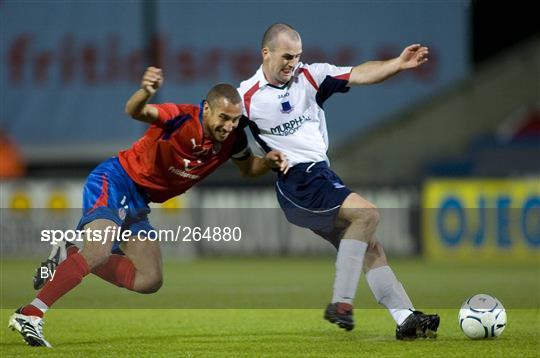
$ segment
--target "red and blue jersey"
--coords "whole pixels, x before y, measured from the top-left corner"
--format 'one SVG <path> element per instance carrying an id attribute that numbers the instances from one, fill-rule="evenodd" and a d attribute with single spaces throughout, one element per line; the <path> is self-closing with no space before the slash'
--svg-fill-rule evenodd
<path id="1" fill-rule="evenodd" d="M 246 136 L 243 130 L 239 128 L 231 133 L 224 142 L 213 142 L 204 136 L 202 120 L 202 105 L 180 104 L 165 103 L 154 105 L 158 110 L 159 114 L 158 120 L 151 124 L 143 136 L 129 149 L 119 152 L 118 156 L 120 163 L 131 179 L 146 192 L 152 202 L 163 202 L 186 191 L 211 173 L 230 158 L 243 159 L 250 154 Z"/>

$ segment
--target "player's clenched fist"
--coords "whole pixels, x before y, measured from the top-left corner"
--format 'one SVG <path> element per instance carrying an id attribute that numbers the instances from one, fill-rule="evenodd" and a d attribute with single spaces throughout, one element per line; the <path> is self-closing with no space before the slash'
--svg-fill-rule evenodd
<path id="1" fill-rule="evenodd" d="M 267 164 L 270 168 L 278 169 L 285 174 L 287 173 L 290 168 L 290 166 L 287 158 L 285 154 L 281 152 L 276 150 L 272 150 L 265 155 L 265 160 Z"/>
<path id="2" fill-rule="evenodd" d="M 162 69 L 154 67 L 148 67 L 144 74 L 142 79 L 141 86 L 148 94 L 152 95 L 156 92 L 158 88 L 160 88 L 163 83 L 164 78 L 163 77 L 163 73 Z"/>

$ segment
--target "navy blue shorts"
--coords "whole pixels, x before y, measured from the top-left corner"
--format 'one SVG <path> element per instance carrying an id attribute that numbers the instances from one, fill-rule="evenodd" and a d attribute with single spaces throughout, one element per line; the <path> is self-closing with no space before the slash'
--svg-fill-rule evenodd
<path id="1" fill-rule="evenodd" d="M 148 217 L 150 210 L 148 203 L 149 201 L 143 191 L 135 184 L 122 167 L 117 157 L 113 157 L 99 164 L 89 175 L 83 189 L 83 214 L 77 226 L 77 230 L 82 230 L 85 225 L 97 219 L 106 219 L 114 222 L 121 227 L 121 231 L 130 230 L 132 235 L 136 235 L 143 230 L 147 232 L 154 229 L 149 222 Z M 119 252 L 119 245 L 122 242 L 118 241 L 114 243 L 112 251 Z"/>
<path id="2" fill-rule="evenodd" d="M 276 183 L 277 199 L 286 216 L 288 221 L 296 225 L 310 229 L 330 242 L 337 247 L 343 230 L 335 226 L 336 217 L 344 200 L 352 191 L 346 187 L 340 178 L 329 168 L 325 161 L 313 163 L 300 163 L 291 168 L 286 175 L 280 174 Z"/>

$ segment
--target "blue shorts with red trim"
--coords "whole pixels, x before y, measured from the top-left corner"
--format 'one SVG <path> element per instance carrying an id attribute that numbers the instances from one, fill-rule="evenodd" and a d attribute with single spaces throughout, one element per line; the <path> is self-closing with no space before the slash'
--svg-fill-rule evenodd
<path id="1" fill-rule="evenodd" d="M 146 194 L 133 181 L 125 171 L 121 165 L 117 157 L 113 157 L 99 164 L 89 175 L 83 189 L 83 214 L 77 226 L 78 231 L 84 229 L 85 225 L 97 219 L 106 219 L 114 222 L 121 227 L 121 231 L 130 230 L 132 235 L 136 235 L 143 230 L 147 232 L 153 229 L 148 219 L 148 215 L 150 211 Z M 121 241 L 116 241 L 113 246 L 113 252 L 118 251 Z"/>
<path id="2" fill-rule="evenodd" d="M 276 183 L 277 199 L 286 216 L 288 221 L 296 225 L 310 229 L 330 242 L 337 248 L 343 229 L 336 227 L 336 218 L 342 204 L 348 195 L 353 193 L 328 166 L 325 161 L 313 163 L 300 163 L 291 168 L 286 175 L 280 174 Z"/>

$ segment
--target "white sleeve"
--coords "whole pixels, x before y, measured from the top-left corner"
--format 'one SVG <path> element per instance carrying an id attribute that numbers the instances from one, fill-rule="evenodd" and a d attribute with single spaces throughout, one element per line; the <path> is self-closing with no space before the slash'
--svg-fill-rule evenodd
<path id="1" fill-rule="evenodd" d="M 247 112 L 244 106 L 244 100 L 245 90 L 242 85 L 243 85 L 244 82 L 243 81 L 237 89 L 238 93 L 239 93 L 242 100 L 242 109 L 243 115 L 247 117 Z"/>
<path id="2" fill-rule="evenodd" d="M 348 81 L 351 70 L 352 70 L 352 66 L 337 66 L 326 63 L 317 63 L 313 64 L 305 65 L 305 67 L 309 72 L 319 87 L 321 84 L 328 76 L 341 79 Z"/>

